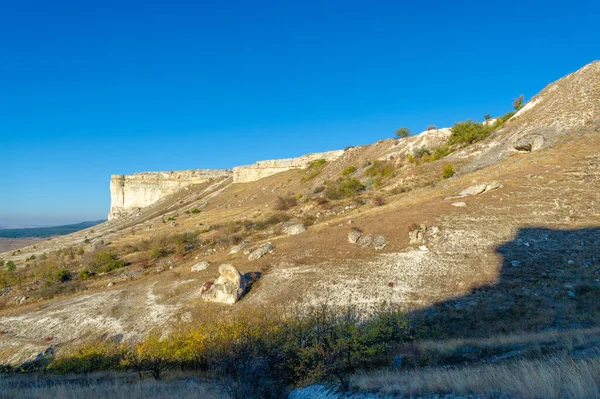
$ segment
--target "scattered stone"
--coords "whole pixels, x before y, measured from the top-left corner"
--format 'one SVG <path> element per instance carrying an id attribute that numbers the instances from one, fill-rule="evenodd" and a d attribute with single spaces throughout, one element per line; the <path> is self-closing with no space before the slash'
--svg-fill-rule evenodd
<path id="1" fill-rule="evenodd" d="M 576 263 L 572 260 L 568 260 L 568 265 L 572 265 Z"/>
<path id="2" fill-rule="evenodd" d="M 228 254 L 235 254 L 239 252 L 246 247 L 249 243 L 248 241 L 244 241 L 241 243 L 231 248 Z"/>
<path id="3" fill-rule="evenodd" d="M 109 282 L 107 285 L 107 287 L 111 287 L 115 284 L 113 282 Z"/>
<path id="4" fill-rule="evenodd" d="M 480 184 L 473 186 L 467 188 L 459 192 L 458 196 L 461 197 L 472 196 L 480 194 L 485 192 L 490 191 L 501 188 L 503 188 L 503 184 L 497 182 L 488 183 Z"/>
<path id="5" fill-rule="evenodd" d="M 356 244 L 360 238 L 361 238 L 362 234 L 360 231 L 356 230 L 352 230 L 352 231 L 348 233 L 348 241 L 353 244 Z"/>
<path id="6" fill-rule="evenodd" d="M 290 236 L 291 236 L 303 233 L 307 230 L 305 225 L 303 224 L 293 224 L 295 225 L 288 226 L 285 230 L 286 234 Z"/>
<path id="7" fill-rule="evenodd" d="M 362 247 L 366 247 L 370 245 L 372 241 L 372 236 L 370 235 L 363 235 L 358 239 L 357 244 L 361 246 Z"/>
<path id="8" fill-rule="evenodd" d="M 349 225 L 353 224 L 353 220 L 348 220 L 347 223 Z"/>
<path id="9" fill-rule="evenodd" d="M 381 235 L 377 235 L 379 236 L 375 236 L 373 240 L 374 247 L 376 250 L 380 250 L 384 249 L 387 245 L 387 241 L 385 237 Z"/>
<path id="10" fill-rule="evenodd" d="M 521 262 L 517 260 L 513 260 L 512 262 L 511 260 L 511 264 L 513 267 L 517 267 L 519 266 Z"/>
<path id="11" fill-rule="evenodd" d="M 249 254 L 248 259 L 249 260 L 251 261 L 256 260 L 260 258 L 273 250 L 273 245 L 269 242 L 264 244 L 263 244 Z"/>
<path id="12" fill-rule="evenodd" d="M 523 138 L 519 140 L 514 144 L 513 148 L 518 151 L 525 152 L 532 152 L 537 150 L 543 147 L 545 140 L 543 136 L 539 135 L 534 135 L 532 136 Z"/>
<path id="13" fill-rule="evenodd" d="M 203 261 L 193 265 L 191 268 L 191 272 L 197 272 L 202 271 L 208 268 L 209 266 L 209 262 Z"/>
<path id="14" fill-rule="evenodd" d="M 486 185 L 485 192 L 486 192 L 502 188 L 504 187 L 502 183 L 497 182 L 493 182 Z"/>
<path id="15" fill-rule="evenodd" d="M 219 267 L 220 276 L 202 293 L 202 298 L 207 301 L 228 304 L 233 304 L 239 300 L 243 294 L 248 284 L 248 282 L 245 277 L 241 275 L 237 269 L 232 264 L 224 264 Z"/>
<path id="16" fill-rule="evenodd" d="M 423 224 L 415 229 L 408 232 L 409 244 L 425 244 L 425 238 L 426 234 L 436 235 L 440 232 L 440 228 L 436 226 L 429 228 Z"/>
<path id="17" fill-rule="evenodd" d="M 427 247 L 425 245 L 421 245 L 420 247 L 419 245 L 419 250 L 423 252 L 427 252 L 429 251 Z"/>
<path id="18" fill-rule="evenodd" d="M 251 250 L 247 248 L 245 250 L 244 248 L 243 254 L 244 256 L 248 256 L 251 252 Z"/>
<path id="19" fill-rule="evenodd" d="M 461 196 L 469 196 L 476 195 L 482 193 L 486 190 L 487 185 L 485 184 L 480 184 L 478 185 L 472 186 L 462 190 L 458 195 Z"/>
<path id="20" fill-rule="evenodd" d="M 171 227 L 176 227 L 177 225 L 178 224 L 174 221 L 171 222 Z"/>
<path id="21" fill-rule="evenodd" d="M 464 202 L 454 202 L 456 203 L 452 203 L 451 205 L 457 207 L 465 207 L 468 205 Z"/>
<path id="22" fill-rule="evenodd" d="M 577 295 L 572 291 L 567 291 L 567 295 L 570 297 L 574 297 Z"/>

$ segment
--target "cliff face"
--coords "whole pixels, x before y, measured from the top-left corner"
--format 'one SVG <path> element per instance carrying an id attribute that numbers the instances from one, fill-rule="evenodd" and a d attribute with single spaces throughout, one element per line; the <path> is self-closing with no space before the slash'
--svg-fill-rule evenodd
<path id="1" fill-rule="evenodd" d="M 233 176 L 233 183 L 243 183 L 255 181 L 274 174 L 292 169 L 303 168 L 313 161 L 319 159 L 324 159 L 332 161 L 340 157 L 345 152 L 342 150 L 310 154 L 295 158 L 260 161 L 252 165 L 236 167 L 232 171 L 226 170 L 195 170 L 164 172 L 146 172 L 129 175 L 111 175 L 110 189 L 111 193 L 111 206 L 108 218 L 110 220 L 124 216 L 155 203 L 163 197 L 174 193 L 188 185 L 204 183 L 209 180 Z"/>
<path id="2" fill-rule="evenodd" d="M 138 173 L 131 175 L 112 175 L 110 184 L 111 198 L 111 206 L 108 218 L 110 220 L 129 214 L 139 209 L 156 203 L 160 198 L 173 193 L 188 185 L 203 183 L 211 179 L 226 177 L 230 176 L 231 172 L 224 170 L 187 170 L 189 171 L 165 172 L 150 172 Z"/>
<path id="3" fill-rule="evenodd" d="M 299 169 L 307 167 L 312 162 L 319 159 L 324 159 L 328 161 L 333 161 L 339 158 L 344 152 L 344 150 L 336 150 L 327 152 L 308 154 L 300 157 L 275 160 L 268 160 L 256 162 L 255 164 L 245 166 L 233 167 L 233 179 L 234 183 L 245 183 L 254 181 L 285 171 L 292 169 Z"/>

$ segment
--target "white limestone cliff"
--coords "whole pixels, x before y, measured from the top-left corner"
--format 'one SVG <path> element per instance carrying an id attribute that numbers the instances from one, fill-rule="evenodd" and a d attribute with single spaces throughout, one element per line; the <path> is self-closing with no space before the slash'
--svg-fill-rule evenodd
<path id="1" fill-rule="evenodd" d="M 299 169 L 306 168 L 312 162 L 319 159 L 324 159 L 328 161 L 333 161 L 339 158 L 344 152 L 344 150 L 337 150 L 333 151 L 308 154 L 300 157 L 272 160 L 259 161 L 252 165 L 233 167 L 233 179 L 234 183 L 245 183 L 254 181 L 285 171 L 292 169 Z"/>
<path id="2" fill-rule="evenodd" d="M 334 160 L 343 154 L 343 150 L 310 154 L 295 158 L 261 161 L 251 165 L 236 167 L 232 171 L 226 170 L 194 170 L 163 172 L 145 172 L 128 175 L 112 175 L 110 184 L 111 198 L 111 206 L 108 218 L 110 220 L 125 216 L 155 203 L 162 198 L 192 184 L 199 184 L 214 179 L 233 176 L 233 183 L 243 183 L 255 181 L 287 170 L 307 167 L 310 162 L 319 159 Z"/>
<path id="3" fill-rule="evenodd" d="M 141 208 L 146 207 L 155 203 L 164 196 L 172 194 L 188 185 L 204 183 L 210 180 L 229 176 L 232 172 L 224 170 L 188 170 L 186 171 L 160 172 L 148 172 L 138 173 L 131 175 L 112 175 L 110 184 L 111 198 L 111 206 L 108 218 L 110 220 L 129 214 Z"/>

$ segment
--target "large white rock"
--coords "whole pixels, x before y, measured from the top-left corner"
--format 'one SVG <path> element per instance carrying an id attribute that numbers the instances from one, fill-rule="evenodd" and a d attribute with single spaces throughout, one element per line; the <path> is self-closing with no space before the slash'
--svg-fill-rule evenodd
<path id="1" fill-rule="evenodd" d="M 202 299 L 211 302 L 216 302 L 226 304 L 234 304 L 241 298 L 248 284 L 248 282 L 232 264 L 222 264 L 219 268 L 220 275 L 209 288 L 204 291 L 201 295 Z"/>

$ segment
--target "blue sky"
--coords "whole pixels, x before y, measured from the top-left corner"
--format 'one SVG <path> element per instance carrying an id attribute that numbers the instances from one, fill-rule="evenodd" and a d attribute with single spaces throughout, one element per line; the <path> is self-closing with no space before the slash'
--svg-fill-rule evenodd
<path id="1" fill-rule="evenodd" d="M 600 57 L 600 2 L 575 0 L 569 2 L 541 1 L 278 1 L 68 1 L 0 0 L 0 224 L 55 224 L 105 218 L 109 207 L 110 174 L 201 168 L 228 168 L 262 159 L 286 157 L 368 143 L 391 136 L 400 125 L 419 133 L 430 124 L 443 127 L 464 119 L 505 113 L 519 94 L 531 97 L 547 84 Z"/>

